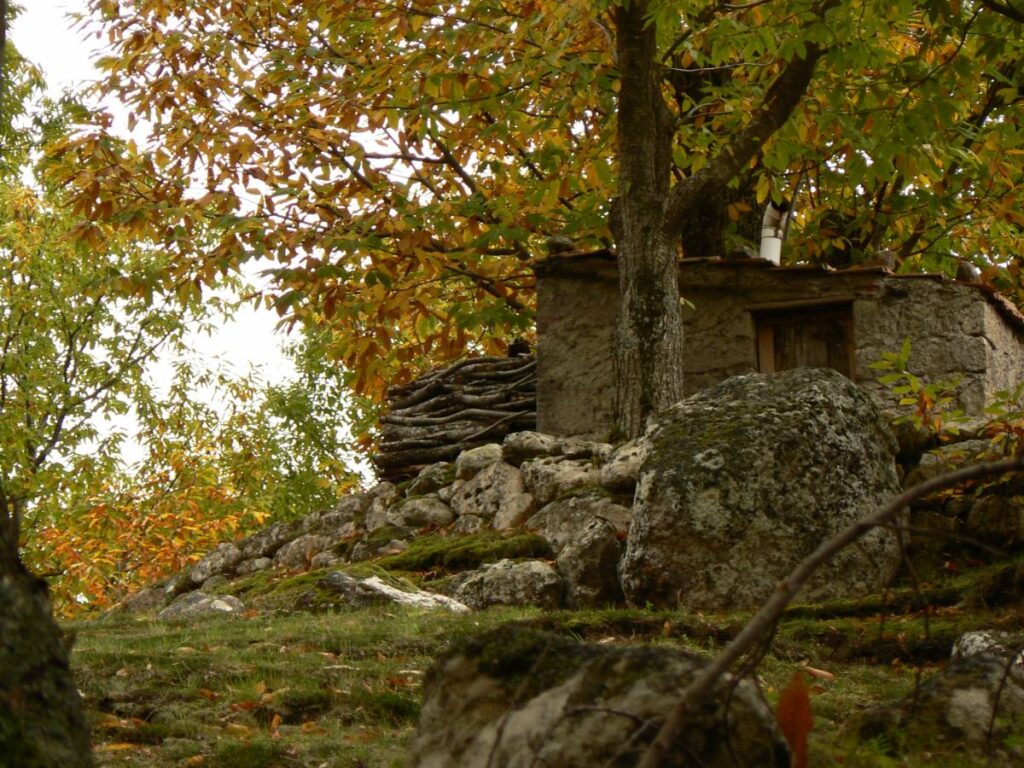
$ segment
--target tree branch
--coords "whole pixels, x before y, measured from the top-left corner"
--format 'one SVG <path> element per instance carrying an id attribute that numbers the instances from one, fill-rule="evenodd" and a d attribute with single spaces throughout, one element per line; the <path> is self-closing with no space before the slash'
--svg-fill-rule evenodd
<path id="1" fill-rule="evenodd" d="M 807 45 L 805 58 L 791 60 L 769 89 L 764 101 L 748 123 L 717 156 L 702 169 L 673 188 L 665 202 L 664 231 L 673 240 L 681 234 L 686 215 L 693 205 L 712 189 L 724 186 L 737 175 L 761 149 L 768 139 L 783 126 L 800 102 L 810 83 L 817 62 L 825 51 L 816 44 L 812 43 Z"/>

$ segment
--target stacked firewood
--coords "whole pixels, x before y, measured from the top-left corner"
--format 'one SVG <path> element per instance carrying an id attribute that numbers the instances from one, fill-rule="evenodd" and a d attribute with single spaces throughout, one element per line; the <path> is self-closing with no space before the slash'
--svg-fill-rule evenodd
<path id="1" fill-rule="evenodd" d="M 389 388 L 387 410 L 381 417 L 381 441 L 374 462 L 381 478 L 393 480 L 411 476 L 426 464 L 455 459 L 465 449 L 501 440 L 507 433 L 536 429 L 536 360 L 531 355 L 512 357 L 483 357 L 464 360 L 426 375 L 408 384 Z"/>

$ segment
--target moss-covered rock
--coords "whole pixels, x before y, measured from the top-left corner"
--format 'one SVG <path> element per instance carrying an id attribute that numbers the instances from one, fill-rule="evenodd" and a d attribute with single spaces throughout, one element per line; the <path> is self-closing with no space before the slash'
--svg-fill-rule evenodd
<path id="1" fill-rule="evenodd" d="M 465 641 L 439 661 L 426 676 L 422 713 L 409 764 L 415 768 L 464 765 L 634 766 L 657 732 L 651 724 L 663 719 L 685 685 L 705 663 L 699 657 L 671 649 L 654 647 L 613 647 L 581 644 L 561 636 L 508 626 Z M 667 766 L 789 766 L 789 754 L 775 727 L 774 717 L 753 684 L 726 677 L 701 708 L 693 712 L 689 724 L 670 750 Z"/>
<path id="2" fill-rule="evenodd" d="M 796 565 L 826 539 L 882 506 L 899 492 L 895 468 L 896 441 L 873 399 L 836 371 L 799 369 L 771 376 L 756 374 L 735 377 L 684 400 L 659 419 L 646 439 L 650 443 L 639 481 L 628 543 L 621 570 L 626 597 L 637 604 L 680 605 L 700 610 L 758 606 Z M 807 587 L 810 599 L 825 599 L 869 593 L 889 583 L 900 565 L 899 545 L 892 531 L 875 529 L 839 554 Z"/>

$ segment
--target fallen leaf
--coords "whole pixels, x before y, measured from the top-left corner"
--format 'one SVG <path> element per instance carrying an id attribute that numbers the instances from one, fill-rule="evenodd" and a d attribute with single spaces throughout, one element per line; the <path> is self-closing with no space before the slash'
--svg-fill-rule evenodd
<path id="1" fill-rule="evenodd" d="M 95 747 L 95 751 L 104 752 L 131 750 L 137 749 L 138 745 L 131 743 L 123 743 L 116 743 L 102 744 Z"/>
<path id="2" fill-rule="evenodd" d="M 118 677 L 128 677 L 130 673 L 129 668 L 125 667 L 120 669 L 114 674 Z"/>
<path id="3" fill-rule="evenodd" d="M 833 673 L 805 665 L 800 668 L 811 677 L 828 681 L 835 681 L 836 677 Z"/>
<path id="4" fill-rule="evenodd" d="M 809 734 L 813 726 L 813 718 L 810 702 L 810 692 L 803 672 L 797 670 L 789 683 L 780 694 L 776 710 L 776 715 L 780 730 L 790 748 L 793 757 L 792 768 L 808 768 L 807 742 Z"/>
<path id="5" fill-rule="evenodd" d="M 302 724 L 301 731 L 306 734 L 317 733 L 321 733 L 325 731 L 319 724 L 314 721 L 310 721 Z"/>

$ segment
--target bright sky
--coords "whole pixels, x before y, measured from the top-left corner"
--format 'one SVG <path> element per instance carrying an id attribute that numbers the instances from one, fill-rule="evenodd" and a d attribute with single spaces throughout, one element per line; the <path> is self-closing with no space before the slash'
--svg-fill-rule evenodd
<path id="1" fill-rule="evenodd" d="M 22 0 L 25 9 L 11 27 L 10 39 L 23 55 L 43 69 L 52 93 L 57 95 L 65 88 L 79 86 L 96 78 L 97 74 L 90 64 L 91 57 L 103 54 L 98 48 L 104 41 L 93 38 L 85 40 L 81 31 L 75 29 L 67 14 L 86 11 L 86 0 Z M 251 365 L 263 366 L 265 379 L 274 382 L 279 381 L 292 371 L 291 365 L 281 354 L 282 336 L 273 332 L 277 317 L 273 313 L 246 308 L 239 311 L 235 321 L 219 330 L 212 338 L 197 338 L 196 347 L 206 356 L 221 357 L 243 372 Z"/>

